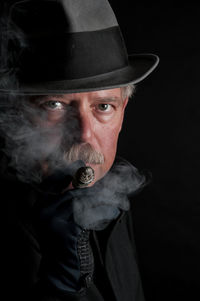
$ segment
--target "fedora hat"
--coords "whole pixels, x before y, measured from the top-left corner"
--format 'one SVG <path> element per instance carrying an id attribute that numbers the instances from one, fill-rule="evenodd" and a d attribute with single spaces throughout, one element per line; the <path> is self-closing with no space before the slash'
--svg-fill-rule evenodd
<path id="1" fill-rule="evenodd" d="M 60 94 L 108 89 L 125 86 L 131 83 L 135 84 L 141 81 L 145 78 L 154 70 L 160 60 L 156 55 L 150 54 L 134 54 L 128 55 L 124 41 L 117 21 L 111 6 L 107 0 L 28 0 L 15 2 L 10 8 L 7 25 L 9 34 L 13 29 L 18 33 L 7 37 L 7 48 L 6 52 L 8 56 L 6 70 L 0 67 L 0 93 L 6 93 L 27 94 L 31 95 L 44 94 Z M 12 53 L 15 53 L 11 59 Z"/>

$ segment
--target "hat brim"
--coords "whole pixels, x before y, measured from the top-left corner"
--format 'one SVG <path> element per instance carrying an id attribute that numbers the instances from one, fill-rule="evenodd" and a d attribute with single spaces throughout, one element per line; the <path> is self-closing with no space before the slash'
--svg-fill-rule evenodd
<path id="1" fill-rule="evenodd" d="M 38 95 L 59 94 L 76 93 L 93 91 L 117 88 L 125 86 L 128 84 L 137 84 L 143 80 L 155 69 L 159 62 L 158 56 L 151 54 L 133 54 L 129 56 L 129 66 L 103 74 L 86 78 L 67 80 L 50 81 L 46 82 L 20 84 L 19 82 L 17 89 L 7 88 L 0 88 L 0 93 L 8 94 L 25 95 Z"/>

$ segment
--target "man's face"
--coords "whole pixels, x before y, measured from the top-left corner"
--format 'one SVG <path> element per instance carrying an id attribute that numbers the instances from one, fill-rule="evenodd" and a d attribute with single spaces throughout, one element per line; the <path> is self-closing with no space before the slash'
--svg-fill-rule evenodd
<path id="1" fill-rule="evenodd" d="M 115 88 L 117 89 L 104 90 L 89 92 L 58 95 L 38 96 L 33 100 L 35 105 L 45 113 L 45 123 L 41 122 L 39 126 L 52 127 L 54 128 L 63 125 L 63 129 L 66 127 L 66 136 L 70 134 L 67 129 L 71 128 L 70 133 L 71 136 L 76 135 L 75 139 L 70 139 L 70 141 L 75 141 L 79 144 L 84 144 L 86 143 L 91 145 L 93 149 L 102 154 L 104 158 L 104 162 L 100 164 L 97 164 L 85 162 L 85 164 L 91 166 L 95 172 L 95 182 L 105 175 L 112 165 L 115 158 L 119 132 L 120 132 L 123 120 L 124 112 L 128 99 L 123 99 L 121 88 Z M 75 122 L 76 128 L 73 132 L 73 127 L 69 124 Z M 65 131 L 63 130 L 63 136 L 65 136 Z M 68 141 L 68 137 L 65 138 L 66 142 Z"/>

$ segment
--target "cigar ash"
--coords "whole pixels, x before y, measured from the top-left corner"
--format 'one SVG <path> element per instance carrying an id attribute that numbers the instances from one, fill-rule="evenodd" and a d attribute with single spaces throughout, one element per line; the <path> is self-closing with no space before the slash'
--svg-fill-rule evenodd
<path id="1" fill-rule="evenodd" d="M 73 179 L 72 184 L 74 187 L 75 188 L 82 188 L 86 187 L 91 183 L 94 181 L 95 175 L 94 171 L 90 166 L 87 166 L 79 168 L 75 174 L 75 175 Z"/>

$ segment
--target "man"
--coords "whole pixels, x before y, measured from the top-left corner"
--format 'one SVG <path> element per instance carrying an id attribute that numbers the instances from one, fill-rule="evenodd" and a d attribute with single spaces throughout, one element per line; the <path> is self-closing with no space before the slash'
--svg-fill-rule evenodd
<path id="1" fill-rule="evenodd" d="M 144 300 L 136 257 L 131 214 L 131 198 L 145 185 L 146 179 L 130 164 L 123 159 L 115 158 L 118 138 L 123 122 L 124 112 L 135 85 L 147 76 L 158 64 L 157 56 L 148 54 L 128 56 L 117 21 L 108 2 L 104 0 L 53 0 L 29 1 L 18 1 L 11 6 L 6 24 L 6 41 L 3 40 L 0 90 L 2 110 L 0 115 L 0 128 L 2 140 L 2 163 L 1 176 L 2 190 L 5 189 L 9 216 L 7 231 L 9 239 L 7 251 L 9 275 L 7 284 L 15 289 L 6 295 L 35 300 Z"/>

